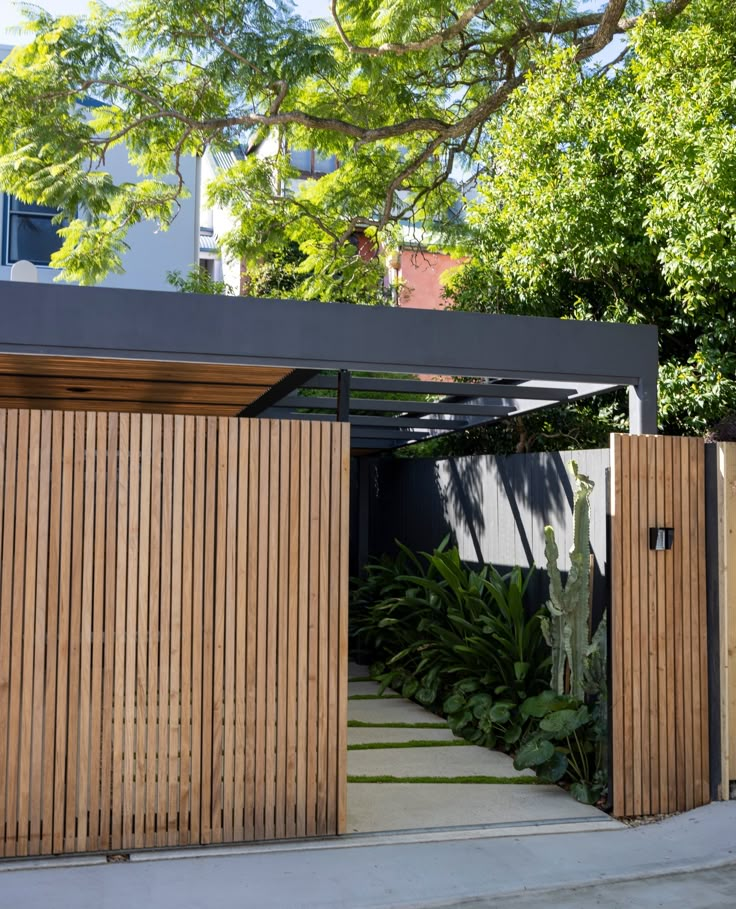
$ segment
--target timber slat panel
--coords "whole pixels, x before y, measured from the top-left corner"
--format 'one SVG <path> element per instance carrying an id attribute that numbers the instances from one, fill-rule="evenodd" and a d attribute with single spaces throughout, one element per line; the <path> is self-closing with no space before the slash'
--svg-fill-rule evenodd
<path id="1" fill-rule="evenodd" d="M 278 653 L 288 655 L 288 619 L 289 597 L 288 585 L 289 565 L 289 480 L 290 425 L 285 423 L 279 427 L 281 437 L 279 475 L 281 485 L 279 497 L 279 529 L 278 550 L 275 560 L 278 567 Z M 277 664 L 278 674 L 277 702 L 276 783 L 276 799 L 275 836 L 282 839 L 285 835 L 287 820 L 285 816 L 288 754 L 287 747 L 287 659 L 280 659 Z"/>
<path id="2" fill-rule="evenodd" d="M 277 420 L 270 424 L 270 448 L 268 462 L 268 508 L 269 512 L 267 558 L 266 639 L 266 673 L 265 680 L 266 702 L 265 727 L 265 774 L 264 837 L 269 840 L 276 837 L 275 821 L 276 805 L 276 753 L 278 612 L 278 524 L 279 476 L 278 472 L 280 445 L 280 426 Z"/>
<path id="3" fill-rule="evenodd" d="M 666 813 L 686 810 L 709 802 L 707 690 L 704 481 L 704 443 L 694 438 L 612 436 L 612 614 L 611 618 L 613 794 L 615 816 Z M 649 531 L 653 527 L 674 528 L 674 547 L 665 551 L 650 550 Z"/>
<path id="4" fill-rule="evenodd" d="M 0 409 L 0 856 L 35 855 L 340 833 L 345 827 L 348 462 L 349 434 L 341 424 L 242 420 L 211 417 Z"/>
<path id="5" fill-rule="evenodd" d="M 183 695 L 181 680 L 182 648 L 182 575 L 183 491 L 184 451 L 183 426 L 184 417 L 177 416 L 172 419 L 173 427 L 173 492 L 171 525 L 172 531 L 171 575 L 170 665 L 169 678 L 169 737 L 168 796 L 167 841 L 170 846 L 178 844 L 180 792 L 181 719 L 180 706 Z"/>

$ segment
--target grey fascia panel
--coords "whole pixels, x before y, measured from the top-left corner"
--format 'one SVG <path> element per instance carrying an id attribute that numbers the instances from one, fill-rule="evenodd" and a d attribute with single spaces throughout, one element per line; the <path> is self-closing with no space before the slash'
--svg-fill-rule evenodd
<path id="1" fill-rule="evenodd" d="M 635 384 L 650 373 L 657 360 L 657 332 L 654 326 L 585 322 L 541 318 L 322 303 L 208 296 L 167 292 L 0 282 L 0 352 L 263 365 L 318 369 L 342 369 L 591 382 L 610 385 Z"/>

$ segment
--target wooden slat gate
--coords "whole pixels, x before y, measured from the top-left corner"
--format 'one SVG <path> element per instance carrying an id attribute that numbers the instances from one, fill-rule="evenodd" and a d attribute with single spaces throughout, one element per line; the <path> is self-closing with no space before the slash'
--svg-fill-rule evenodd
<path id="1" fill-rule="evenodd" d="M 612 592 L 611 623 L 613 808 L 616 816 L 649 815 L 689 809 L 709 802 L 709 763 L 705 557 L 705 472 L 703 439 L 615 435 L 612 440 L 611 528 Z M 656 527 L 674 529 L 673 548 L 665 550 L 650 549 L 649 530 Z"/>
<path id="2" fill-rule="evenodd" d="M 0 856 L 30 855 L 330 834 L 344 828 L 346 780 L 346 624 L 349 437 L 343 424 L 252 421 L 225 418 L 0 410 Z"/>

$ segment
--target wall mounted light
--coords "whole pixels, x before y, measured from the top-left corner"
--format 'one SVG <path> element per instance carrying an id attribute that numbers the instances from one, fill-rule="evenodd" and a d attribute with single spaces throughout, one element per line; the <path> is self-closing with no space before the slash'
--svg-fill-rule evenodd
<path id="1" fill-rule="evenodd" d="M 650 550 L 662 551 L 672 549 L 674 541 L 674 528 L 664 527 L 651 527 L 649 530 L 649 546 Z"/>

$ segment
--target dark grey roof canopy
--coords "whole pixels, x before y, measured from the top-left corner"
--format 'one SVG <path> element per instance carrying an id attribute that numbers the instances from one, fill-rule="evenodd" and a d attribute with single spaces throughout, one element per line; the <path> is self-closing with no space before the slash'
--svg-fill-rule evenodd
<path id="1" fill-rule="evenodd" d="M 70 381 L 79 370 L 63 367 L 82 358 L 137 366 L 139 381 L 146 363 L 159 366 L 147 378 L 158 383 L 155 401 L 161 410 L 161 386 L 175 381 L 162 375 L 163 364 L 190 364 L 189 381 L 213 412 L 274 418 L 350 420 L 354 449 L 382 450 L 626 386 L 630 388 L 630 431 L 656 433 L 657 332 L 655 327 L 507 316 L 154 292 L 0 282 L 0 357 L 13 363 L 13 354 L 55 360 L 54 376 L 67 375 L 66 403 L 86 400 L 102 407 L 106 392 Z M 0 405 L 50 398 L 38 391 L 39 372 L 35 370 L 24 393 L 0 391 Z M 256 387 L 245 367 L 260 369 L 258 396 L 243 395 L 240 408 L 235 405 L 239 383 Z M 214 367 L 244 367 L 212 378 Z M 178 385 L 177 408 L 186 407 L 183 386 Z M 217 388 L 228 388 L 227 405 L 218 396 Z M 110 400 L 110 410 L 122 401 L 119 391 Z M 114 382 L 112 373 L 101 368 L 106 383 Z M 142 387 L 127 402 L 133 410 Z"/>

